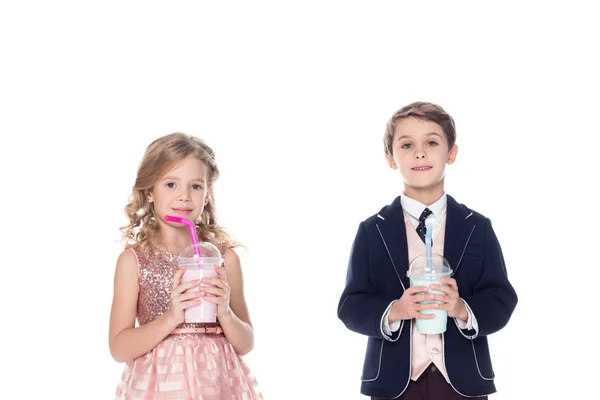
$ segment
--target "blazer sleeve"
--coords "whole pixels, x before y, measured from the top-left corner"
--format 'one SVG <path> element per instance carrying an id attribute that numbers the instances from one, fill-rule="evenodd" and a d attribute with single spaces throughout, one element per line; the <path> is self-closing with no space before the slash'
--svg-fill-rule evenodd
<path id="1" fill-rule="evenodd" d="M 377 294 L 371 284 L 369 276 L 369 262 L 370 264 L 367 233 L 363 222 L 359 227 L 352 248 L 347 271 L 345 288 L 341 296 L 338 306 L 337 314 L 348 329 L 361 334 L 391 341 L 397 340 L 402 329 L 392 333 L 391 337 L 383 334 L 381 320 L 390 303 L 390 299 L 385 299 L 382 294 Z"/>
<path id="2" fill-rule="evenodd" d="M 485 233 L 483 268 L 481 276 L 474 286 L 473 295 L 461 296 L 468 304 L 476 317 L 479 329 L 478 333 L 472 337 L 489 335 L 502 329 L 508 322 L 518 302 L 517 294 L 509 281 L 502 251 L 489 219 L 485 219 Z"/>

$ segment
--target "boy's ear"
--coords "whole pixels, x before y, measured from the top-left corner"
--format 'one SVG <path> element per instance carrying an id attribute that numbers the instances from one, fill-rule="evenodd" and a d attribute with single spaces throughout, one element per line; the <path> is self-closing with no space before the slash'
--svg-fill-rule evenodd
<path id="1" fill-rule="evenodd" d="M 388 154 L 386 152 L 386 158 L 389 166 L 393 169 L 397 169 L 398 167 L 396 163 L 393 158 Z"/>
<path id="2" fill-rule="evenodd" d="M 455 144 L 449 152 L 448 155 L 447 164 L 449 165 L 454 163 L 455 162 L 458 151 L 458 146 Z"/>

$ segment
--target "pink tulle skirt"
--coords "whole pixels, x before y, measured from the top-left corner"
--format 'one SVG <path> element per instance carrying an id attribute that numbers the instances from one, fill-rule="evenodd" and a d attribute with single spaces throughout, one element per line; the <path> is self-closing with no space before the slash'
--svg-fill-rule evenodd
<path id="1" fill-rule="evenodd" d="M 127 363 L 116 392 L 116 400 L 258 400 L 262 400 L 262 396 L 259 392 L 256 380 L 251 374 L 247 366 L 223 335 L 206 335 L 196 339 L 174 339 L 169 337 L 148 353 Z"/>

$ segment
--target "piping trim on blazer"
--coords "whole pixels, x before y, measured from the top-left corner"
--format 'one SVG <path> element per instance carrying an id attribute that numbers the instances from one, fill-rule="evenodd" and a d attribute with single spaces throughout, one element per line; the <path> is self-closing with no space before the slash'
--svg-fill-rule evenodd
<path id="1" fill-rule="evenodd" d="M 468 244 L 476 226 L 477 225 L 474 225 L 468 237 L 464 247 L 457 265 L 457 267 L 453 274 L 455 274 L 459 267 L 463 258 L 465 252 Z M 454 317 L 454 321 L 461 334 L 462 335 L 466 338 L 470 340 L 475 339 L 478 335 L 478 331 L 476 331 L 474 335 L 466 335 L 463 331 L 458 324 L 458 323 Z M 475 317 L 474 314 L 473 312 L 473 317 Z M 469 216 L 473 214 L 472 212 Z"/>
<path id="2" fill-rule="evenodd" d="M 369 382 L 377 380 L 380 373 L 382 356 L 384 343 L 386 341 L 382 340 L 381 341 L 381 346 L 379 358 L 378 368 L 377 373 L 375 377 L 371 379 L 361 379 L 361 381 L 365 382 Z"/>
<path id="3" fill-rule="evenodd" d="M 380 321 L 380 330 L 381 332 L 383 337 L 387 340 L 391 342 L 395 342 L 399 339 L 400 335 L 394 340 L 386 334 L 383 330 L 383 322 L 384 318 L 390 309 L 392 305 L 395 301 L 393 301 L 386 309 L 382 315 L 382 317 Z M 401 332 L 404 322 L 402 319 L 401 324 L 399 330 Z"/>
<path id="4" fill-rule="evenodd" d="M 412 318 L 410 321 L 410 328 L 409 326 L 410 332 L 410 338 L 409 342 L 410 346 L 410 358 L 409 358 L 411 361 L 409 365 L 409 369 L 408 378 L 407 382 L 405 386 L 400 392 L 397 396 L 396 396 L 391 399 L 396 399 L 400 397 L 405 391 L 410 383 L 412 374 L 412 348 L 413 350 L 412 341 L 412 337 L 413 339 L 412 333 L 413 329 L 412 328 Z"/>
<path id="5" fill-rule="evenodd" d="M 470 340 L 472 340 L 476 338 L 478 336 L 478 332 L 476 331 L 474 335 L 466 335 L 463 331 L 463 330 L 459 325 L 456 317 L 453 317 L 454 321 L 460 333 L 466 338 Z M 474 317 L 474 314 L 473 315 Z"/>
<path id="6" fill-rule="evenodd" d="M 396 268 L 390 252 L 388 247 L 385 241 L 378 225 L 376 225 L 376 227 L 379 233 L 387 252 L 390 259 L 394 268 L 394 270 L 401 284 L 404 291 L 406 290 Z"/>
<path id="7" fill-rule="evenodd" d="M 469 218 L 469 217 L 473 215 L 473 212 L 471 212 L 465 219 L 465 220 Z"/>
<path id="8" fill-rule="evenodd" d="M 460 266 L 462 260 L 468 244 L 476 226 L 477 225 L 474 225 L 469 235 L 465 244 L 459 260 L 457 264 L 456 270 L 454 272 L 454 276 Z"/>
<path id="9" fill-rule="evenodd" d="M 451 382 L 449 378 L 448 381 L 450 385 L 456 392 L 464 397 L 471 397 L 469 398 L 478 397 L 487 396 L 490 394 L 481 394 L 473 396 L 469 396 L 462 393 L 457 390 Z M 442 334 L 442 338 L 444 350 L 444 354 L 445 352 L 445 336 L 446 335 Z M 447 372 L 447 365 L 446 367 L 445 357 L 443 357 L 444 363 L 444 367 Z M 475 359 L 476 363 L 478 371 L 479 371 L 479 369 L 476 358 Z M 480 375 L 481 377 L 481 372 Z"/>
<path id="10" fill-rule="evenodd" d="M 410 326 L 409 342 L 410 346 L 410 358 L 411 362 L 409 365 L 409 370 L 408 379 L 406 385 L 399 395 L 393 398 L 399 398 L 404 392 L 408 386 L 410 382 L 410 377 L 412 373 L 412 321 L 411 319 Z M 399 281 L 401 284 L 404 291 L 406 290 L 399 275 L 386 242 L 385 241 L 378 225 L 376 225 L 377 229 L 379 233 L 385 248 L 392 263 L 395 272 L 398 277 Z M 404 319 L 401 324 L 400 333 L 398 336 L 397 340 L 399 339 L 402 333 L 403 323 L 404 325 Z M 381 366 L 381 356 L 380 354 L 379 369 Z M 382 218 L 378 213 L 378 217 Z M 390 338 L 388 341 L 392 341 Z M 383 343 L 382 345 L 382 351 L 383 349 Z M 379 370 L 378 373 L 379 376 Z"/>
<path id="11" fill-rule="evenodd" d="M 392 258 L 387 245 L 385 241 L 378 225 L 376 225 L 376 227 L 379 233 L 393 266 L 395 272 L 398 277 L 399 281 L 401 284 L 404 291 L 406 290 L 399 275 L 398 276 L 398 272 L 396 269 Z M 400 333 L 396 339 L 397 340 L 391 340 L 393 339 L 387 337 L 387 335 L 384 335 L 385 340 L 387 340 L 391 342 L 395 342 L 399 339 L 402 332 L 401 330 L 403 323 L 403 321 L 400 329 Z M 382 319 L 384 314 L 385 316 L 385 311 L 382 317 Z"/>
<path id="12" fill-rule="evenodd" d="M 385 218 L 383 218 L 378 212 L 377 217 L 383 220 L 385 220 Z"/>
<path id="13" fill-rule="evenodd" d="M 491 378 L 487 378 L 483 376 L 480 370 L 477 358 L 476 350 L 475 350 L 473 341 L 471 341 L 475 361 L 478 372 L 481 378 L 485 380 L 493 380 L 495 376 L 495 374 L 493 374 Z"/>
<path id="14" fill-rule="evenodd" d="M 339 315 L 348 297 L 346 295 L 346 297 L 340 306 L 338 310 L 338 315 Z"/>

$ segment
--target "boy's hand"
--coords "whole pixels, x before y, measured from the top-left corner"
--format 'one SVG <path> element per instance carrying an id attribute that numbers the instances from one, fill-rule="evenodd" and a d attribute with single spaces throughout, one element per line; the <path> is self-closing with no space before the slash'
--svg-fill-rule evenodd
<path id="1" fill-rule="evenodd" d="M 446 295 L 435 295 L 434 299 L 445 303 L 440 305 L 439 309 L 447 311 L 449 317 L 453 318 L 455 317 L 465 321 L 468 319 L 468 313 L 463 301 L 460 298 L 456 280 L 452 278 L 442 278 L 441 281 L 444 285 L 431 284 L 430 288 L 437 291 L 444 292 Z"/>
<path id="2" fill-rule="evenodd" d="M 419 304 L 420 301 L 429 300 L 434 300 L 435 295 L 427 293 L 428 288 L 423 286 L 415 286 L 405 290 L 401 298 L 392 305 L 388 318 L 390 324 L 402 320 L 409 320 L 414 318 L 425 319 L 431 319 L 435 318 L 435 314 L 423 314 L 418 311 L 422 310 L 435 309 L 440 309 L 441 305 L 437 303 L 423 304 Z"/>

